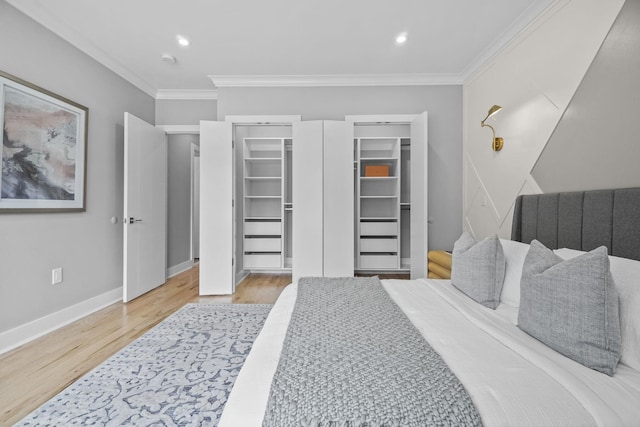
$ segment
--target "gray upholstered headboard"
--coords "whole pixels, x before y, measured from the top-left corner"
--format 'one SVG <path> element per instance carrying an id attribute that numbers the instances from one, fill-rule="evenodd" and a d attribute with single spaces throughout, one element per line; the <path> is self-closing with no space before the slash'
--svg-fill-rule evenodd
<path id="1" fill-rule="evenodd" d="M 553 249 L 565 247 L 587 251 L 603 245 L 607 247 L 610 255 L 640 260 L 640 187 L 623 189 L 554 193 L 518 196 L 515 203 L 512 233 L 512 240 L 530 243 L 532 239 L 537 239 L 548 247 Z"/>

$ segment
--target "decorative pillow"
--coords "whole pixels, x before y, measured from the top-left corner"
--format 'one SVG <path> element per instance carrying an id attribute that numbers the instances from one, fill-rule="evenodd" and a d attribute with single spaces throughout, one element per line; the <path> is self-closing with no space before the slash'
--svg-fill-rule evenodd
<path id="1" fill-rule="evenodd" d="M 506 263 L 505 278 L 500 298 L 500 302 L 505 303 L 516 308 L 520 306 L 520 283 L 522 274 L 523 264 L 529 249 L 529 244 L 510 240 L 500 239 L 501 244 L 503 248 Z"/>
<path id="2" fill-rule="evenodd" d="M 636 370 L 640 370 L 640 261 L 617 257 L 609 256 L 611 274 L 614 279 L 619 298 L 619 311 L 621 335 L 621 357 L 620 362 Z M 586 252 L 565 248 L 553 251 L 564 259 L 571 259 Z"/>
<path id="3" fill-rule="evenodd" d="M 620 326 L 618 308 L 618 297 L 610 270 L 606 247 L 601 247 L 585 254 L 569 260 L 563 260 L 535 239 L 531 244 L 523 267 L 518 325 L 521 329 L 562 354 L 588 367 L 612 376 L 620 358 L 621 345 Z"/>
<path id="4" fill-rule="evenodd" d="M 502 247 L 497 236 L 489 237 L 478 243 L 466 230 L 454 245 L 452 256 L 452 266 L 451 281 L 454 286 L 471 298 L 481 304 L 493 309 L 498 306 L 504 279 L 505 269 L 505 260 Z"/>

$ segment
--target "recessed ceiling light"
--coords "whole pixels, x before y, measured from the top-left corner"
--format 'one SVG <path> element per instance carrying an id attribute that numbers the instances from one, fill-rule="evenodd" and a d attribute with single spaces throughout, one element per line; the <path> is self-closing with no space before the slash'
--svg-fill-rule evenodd
<path id="1" fill-rule="evenodd" d="M 406 32 L 404 32 L 397 35 L 396 39 L 396 43 L 399 44 L 403 44 L 407 41 L 408 35 Z"/>
<path id="2" fill-rule="evenodd" d="M 185 37 L 181 35 L 177 35 L 176 38 L 179 45 L 184 46 L 184 47 L 189 46 L 190 43 L 188 39 Z"/>

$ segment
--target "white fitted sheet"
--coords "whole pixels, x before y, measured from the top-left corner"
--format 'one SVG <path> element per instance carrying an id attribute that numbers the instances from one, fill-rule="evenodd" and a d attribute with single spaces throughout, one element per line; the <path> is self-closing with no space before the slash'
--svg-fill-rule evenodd
<path id="1" fill-rule="evenodd" d="M 561 355 L 518 329 L 515 325 L 517 308 L 502 305 L 495 312 L 472 301 L 452 286 L 449 281 L 420 279 L 416 280 L 383 280 L 382 284 L 389 294 L 436 351 L 440 354 L 468 391 L 482 418 L 485 426 L 587 426 L 591 425 L 612 426 L 637 426 L 640 421 L 640 372 L 621 364 L 615 376 L 610 377 L 587 368 Z M 261 426 L 271 384 L 295 301 L 297 288 L 295 284 L 285 289 L 271 311 L 237 379 L 219 423 L 220 427 Z"/>

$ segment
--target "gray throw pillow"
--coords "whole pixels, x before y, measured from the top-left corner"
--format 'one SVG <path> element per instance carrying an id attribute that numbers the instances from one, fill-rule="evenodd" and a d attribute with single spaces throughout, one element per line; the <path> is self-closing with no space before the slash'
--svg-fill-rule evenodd
<path id="1" fill-rule="evenodd" d="M 505 275 L 505 259 L 502 246 L 497 236 L 488 237 L 478 243 L 466 230 L 459 239 L 455 242 L 452 254 L 452 264 L 451 281 L 454 286 L 471 298 L 481 304 L 493 309 L 498 306 Z"/>
<path id="2" fill-rule="evenodd" d="M 585 254 L 565 261 L 535 239 L 531 244 L 523 268 L 521 284 L 521 296 L 518 325 L 521 329 L 560 353 L 590 368 L 604 373 L 610 376 L 614 374 L 620 357 L 621 343 L 618 296 L 610 270 L 607 248 L 603 246 Z"/>

